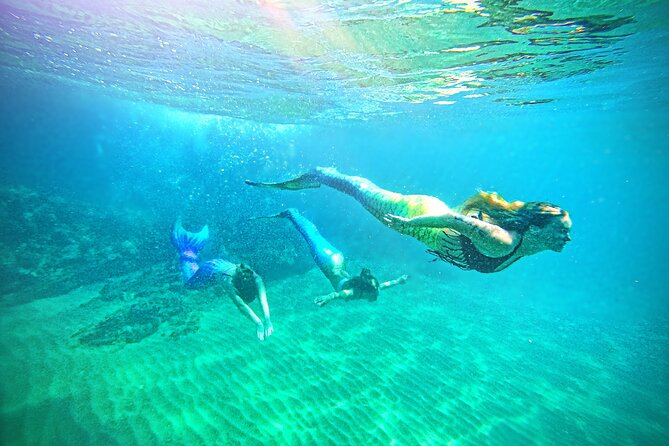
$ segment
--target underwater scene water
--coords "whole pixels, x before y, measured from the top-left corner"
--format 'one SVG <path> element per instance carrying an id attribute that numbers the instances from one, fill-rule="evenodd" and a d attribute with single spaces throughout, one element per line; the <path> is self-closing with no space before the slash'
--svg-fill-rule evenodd
<path id="1" fill-rule="evenodd" d="M 669 445 L 669 340 L 667 171 L 669 167 L 669 3 L 662 1 L 285 1 L 0 0 L 0 249 L 0 444 L 18 445 Z M 570 240 L 562 250 L 544 249 L 492 274 L 462 269 L 425 251 L 431 247 L 398 231 L 355 198 L 332 187 L 284 190 L 250 187 L 245 180 L 281 183 L 319 166 L 366 179 L 393 192 L 435 196 L 454 209 L 479 191 L 495 191 L 508 201 L 555 203 L 570 214 Z M 340 250 L 353 277 L 366 267 L 381 282 L 408 275 L 407 282 L 379 292 L 377 299 L 336 299 L 321 307 L 313 299 L 337 291 L 318 267 L 304 238 L 288 218 L 255 219 L 293 209 L 313 223 L 333 251 Z M 235 307 L 235 287 L 220 273 L 199 290 L 185 287 L 180 262 L 190 268 L 190 255 L 247 264 L 263 279 L 274 332 L 259 341 L 254 323 Z M 194 234 L 207 224 L 210 238 L 203 249 L 175 249 L 170 239 L 176 220 Z M 514 253 L 526 252 L 532 232 L 504 232 L 522 238 Z M 491 221 L 481 212 L 461 218 L 470 226 Z M 486 238 L 486 227 L 469 235 L 473 241 Z M 258 298 L 248 305 L 263 320 Z"/>

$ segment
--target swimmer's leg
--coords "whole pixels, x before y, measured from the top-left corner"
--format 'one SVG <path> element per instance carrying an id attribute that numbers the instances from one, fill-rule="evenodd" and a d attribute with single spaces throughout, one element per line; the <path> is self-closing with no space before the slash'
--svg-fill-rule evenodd
<path id="1" fill-rule="evenodd" d="M 188 282 L 191 278 L 199 269 L 197 256 L 208 240 L 209 236 L 208 226 L 205 225 L 199 232 L 195 233 L 186 231 L 179 220 L 174 224 L 171 236 L 171 240 L 178 252 L 180 257 L 182 273 L 184 282 Z"/>

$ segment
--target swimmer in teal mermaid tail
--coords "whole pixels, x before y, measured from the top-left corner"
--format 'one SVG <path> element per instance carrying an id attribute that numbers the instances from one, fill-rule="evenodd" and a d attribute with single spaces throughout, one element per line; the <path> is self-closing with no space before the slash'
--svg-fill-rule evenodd
<path id="1" fill-rule="evenodd" d="M 291 208 L 278 214 L 266 217 L 254 217 L 257 218 L 286 218 L 292 223 L 308 244 L 312 256 L 315 262 L 332 285 L 335 291 L 329 294 L 317 297 L 313 300 L 317 305 L 322 306 L 336 299 L 350 300 L 363 299 L 370 301 L 376 301 L 380 290 L 405 283 L 408 277 L 404 275 L 396 279 L 380 283 L 371 273 L 369 269 L 363 268 L 359 276 L 352 277 L 346 270 L 344 255 L 323 237 L 313 223 L 300 214 L 298 210 Z"/>
<path id="2" fill-rule="evenodd" d="M 215 259 L 200 263 L 197 256 L 209 238 L 208 226 L 204 226 L 200 232 L 194 233 L 186 231 L 178 220 L 174 226 L 171 236 L 172 243 L 178 251 L 180 256 L 181 268 L 185 286 L 190 289 L 201 289 L 217 283 L 223 283 L 230 286 L 232 299 L 239 310 L 256 325 L 256 334 L 261 341 L 272 335 L 273 331 L 264 283 L 259 275 L 244 263 L 235 264 L 222 259 Z M 262 321 L 248 305 L 258 298 L 264 317 Z"/>
<path id="3" fill-rule="evenodd" d="M 462 269 L 490 273 L 503 270 L 522 257 L 548 250 L 560 252 L 570 239 L 571 221 L 567 212 L 554 204 L 543 202 L 508 202 L 496 193 L 480 191 L 453 210 L 438 198 L 425 195 L 406 195 L 382 189 L 363 177 L 345 175 L 332 168 L 318 167 L 292 180 L 274 183 L 246 181 L 249 185 L 258 187 L 293 190 L 319 187 L 324 184 L 353 197 L 379 221 L 401 233 L 412 237 L 427 245 L 429 253 Z"/>

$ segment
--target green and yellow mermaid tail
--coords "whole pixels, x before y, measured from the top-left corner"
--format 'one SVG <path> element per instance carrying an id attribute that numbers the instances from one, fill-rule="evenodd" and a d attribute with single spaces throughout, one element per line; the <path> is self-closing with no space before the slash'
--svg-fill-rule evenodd
<path id="1" fill-rule="evenodd" d="M 382 189 L 367 179 L 362 177 L 345 175 L 339 172 L 334 168 L 316 167 L 316 168 L 296 178 L 287 181 L 274 183 L 246 181 L 246 184 L 258 187 L 288 190 L 298 190 L 310 188 L 318 188 L 322 184 L 340 191 L 354 198 L 379 221 L 387 226 L 384 217 L 387 213 L 409 218 L 427 214 L 439 214 L 448 211 L 447 205 L 435 197 L 423 195 L 406 195 Z M 443 229 L 416 227 L 402 227 L 397 231 L 415 238 L 425 244 L 433 250 L 439 250 L 443 242 Z"/>

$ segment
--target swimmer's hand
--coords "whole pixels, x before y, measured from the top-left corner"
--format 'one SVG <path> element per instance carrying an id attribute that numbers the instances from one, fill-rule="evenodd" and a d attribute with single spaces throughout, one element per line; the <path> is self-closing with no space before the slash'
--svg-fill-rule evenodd
<path id="1" fill-rule="evenodd" d="M 348 300 L 350 298 L 354 295 L 354 291 L 351 289 L 346 289 L 339 292 L 335 292 L 325 295 L 314 298 L 314 303 L 321 307 L 325 305 L 331 301 L 339 298 Z"/>
<path id="2" fill-rule="evenodd" d="M 256 322 L 256 333 L 259 340 L 263 341 L 265 338 L 265 328 L 262 322 L 258 322 L 257 324 Z"/>
<path id="3" fill-rule="evenodd" d="M 273 325 L 269 319 L 266 319 L 264 323 L 264 333 L 265 339 L 273 334 Z"/>
<path id="4" fill-rule="evenodd" d="M 383 290 L 391 287 L 404 284 L 408 280 L 409 276 L 405 274 L 395 279 L 380 283 L 379 286 L 379 290 Z"/>
<path id="5" fill-rule="evenodd" d="M 411 219 L 400 216 L 392 214 L 385 214 L 383 219 L 389 227 L 394 228 L 399 228 L 405 226 Z"/>
<path id="6" fill-rule="evenodd" d="M 321 307 L 338 297 L 338 293 L 329 293 L 331 294 L 319 296 L 314 299 L 314 303 Z"/>

